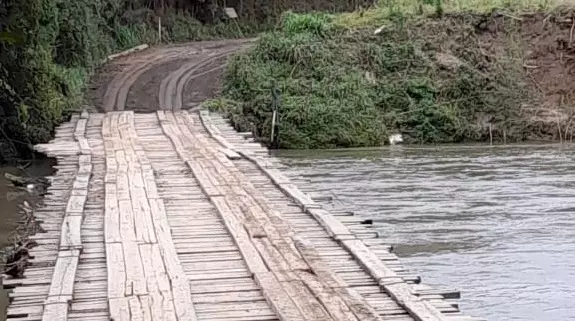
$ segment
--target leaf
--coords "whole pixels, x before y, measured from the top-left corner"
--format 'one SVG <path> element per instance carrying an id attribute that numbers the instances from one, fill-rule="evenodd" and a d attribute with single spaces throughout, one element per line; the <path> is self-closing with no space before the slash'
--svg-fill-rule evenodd
<path id="1" fill-rule="evenodd" d="M 0 31 L 0 43 L 14 44 L 18 44 L 23 42 L 23 40 L 24 40 L 22 36 L 15 33 L 14 32 Z"/>

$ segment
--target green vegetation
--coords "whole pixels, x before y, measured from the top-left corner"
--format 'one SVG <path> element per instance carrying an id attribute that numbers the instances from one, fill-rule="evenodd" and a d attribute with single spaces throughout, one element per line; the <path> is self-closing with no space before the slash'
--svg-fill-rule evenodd
<path id="1" fill-rule="evenodd" d="M 324 148 L 378 146 L 385 144 L 390 134 L 402 133 L 408 143 L 440 143 L 489 140 L 490 136 L 506 142 L 526 139 L 533 131 L 531 120 L 522 111 L 523 106 L 538 99 L 524 72 L 524 50 L 521 35 L 522 19 L 517 17 L 524 10 L 548 10 L 557 4 L 542 0 L 507 1 L 503 0 L 454 0 L 442 2 L 434 0 L 381 0 L 379 8 L 335 15 L 317 13 L 303 14 L 286 13 L 277 29 L 263 35 L 252 50 L 235 58 L 228 67 L 223 98 L 208 102 L 208 107 L 226 112 L 239 130 L 252 131 L 264 142 L 270 143 L 272 116 L 272 90 L 276 85 L 281 94 L 277 143 L 282 148 Z"/>
<path id="2" fill-rule="evenodd" d="M 111 53 L 143 43 L 157 44 L 157 15 L 163 18 L 163 42 L 172 42 L 220 38 L 235 38 L 254 33 L 247 22 L 240 25 L 217 21 L 209 25 L 203 25 L 186 11 L 176 14 L 168 7 L 159 15 L 145 6 L 148 2 L 128 0 L 65 1 L 61 0 L 7 0 L 0 3 L 0 161 L 27 153 L 31 144 L 49 140 L 55 126 L 66 118 L 69 113 L 81 104 L 83 91 L 88 74 Z"/>
<path id="3" fill-rule="evenodd" d="M 0 2 L 0 161 L 28 150 L 31 144 L 49 140 L 56 124 L 65 119 L 70 112 L 81 104 L 83 90 L 88 74 L 111 53 L 144 43 L 156 44 L 158 19 L 162 20 L 162 42 L 177 42 L 254 36 L 258 31 L 271 27 L 282 11 L 296 6 L 299 10 L 352 11 L 355 5 L 364 4 L 364 0 L 350 2 L 345 0 L 314 0 L 302 2 L 284 1 L 263 4 L 254 0 L 230 1 L 202 0 L 4 0 Z M 239 16 L 238 21 L 227 21 L 223 6 L 234 6 Z"/>

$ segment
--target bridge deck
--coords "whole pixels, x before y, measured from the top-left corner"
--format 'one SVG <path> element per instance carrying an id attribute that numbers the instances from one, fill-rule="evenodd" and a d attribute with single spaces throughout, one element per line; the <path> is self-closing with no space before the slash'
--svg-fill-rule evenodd
<path id="1" fill-rule="evenodd" d="M 206 112 L 166 111 L 144 114 L 122 111 L 103 114 L 82 113 L 58 128 L 54 141 L 37 148 L 58 160 L 57 171 L 42 208 L 36 209 L 36 216 L 45 232 L 33 236 L 39 245 L 30 252 L 34 257 L 23 279 L 4 279 L 4 286 L 11 288 L 8 320 L 48 321 L 71 320 L 95 321 L 290 320 L 468 320 L 448 298 L 450 294 L 425 287 L 406 271 L 370 226 L 350 213 L 330 213 L 301 190 L 281 172 L 281 165 L 260 146 L 234 130 L 220 117 Z"/>

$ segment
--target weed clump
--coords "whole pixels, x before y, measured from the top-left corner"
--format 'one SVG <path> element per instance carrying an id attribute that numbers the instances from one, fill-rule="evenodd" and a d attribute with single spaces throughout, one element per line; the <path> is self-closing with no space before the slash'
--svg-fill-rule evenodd
<path id="1" fill-rule="evenodd" d="M 270 143 L 272 109 L 271 90 L 276 82 L 281 94 L 278 143 L 281 148 L 323 148 L 376 146 L 385 144 L 390 134 L 401 133 L 409 143 L 441 143 L 484 140 L 495 131 L 510 141 L 524 139 L 524 120 L 518 115 L 521 104 L 530 97 L 523 81 L 520 53 L 510 49 L 501 53 L 497 48 L 485 48 L 481 46 L 483 33 L 477 26 L 492 22 L 489 16 L 465 14 L 444 14 L 443 18 L 422 18 L 414 19 L 403 16 L 388 16 L 385 26 L 378 34 L 373 32 L 378 26 L 349 27 L 342 24 L 341 17 L 323 14 L 303 14 L 286 13 L 278 30 L 263 35 L 252 50 L 235 57 L 229 65 L 224 84 L 224 100 L 213 102 L 209 106 L 225 111 L 239 129 L 252 131 L 263 141 Z M 517 22 L 512 19 L 499 19 L 503 32 L 513 35 Z M 510 38 L 506 48 L 513 48 Z"/>

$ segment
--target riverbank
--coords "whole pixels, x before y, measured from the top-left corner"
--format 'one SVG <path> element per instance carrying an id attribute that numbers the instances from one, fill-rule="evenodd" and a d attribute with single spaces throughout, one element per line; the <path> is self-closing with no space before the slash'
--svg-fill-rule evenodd
<path id="1" fill-rule="evenodd" d="M 235 9 L 236 17 L 215 1 L 186 1 L 160 0 L 144 2 L 132 0 L 103 0 L 96 3 L 86 0 L 67 2 L 51 0 L 8 0 L 0 4 L 0 107 L 0 162 L 7 159 L 30 158 L 32 145 L 47 141 L 52 137 L 55 126 L 68 119 L 71 112 L 79 110 L 84 101 L 83 96 L 90 76 L 109 54 L 142 44 L 178 43 L 205 40 L 246 38 L 273 27 L 278 16 L 283 11 L 295 8 L 302 11 L 319 10 L 334 12 L 354 10 L 359 5 L 368 6 L 373 3 L 369 0 L 351 2 L 340 0 L 335 1 L 315 0 L 304 3 L 289 0 L 266 7 L 254 1 L 227 2 L 227 6 Z"/>
<path id="2" fill-rule="evenodd" d="M 282 148 L 295 149 L 381 146 L 388 143 L 389 136 L 400 133 L 406 143 L 453 143 L 474 141 L 515 142 L 531 140 L 572 140 L 573 103 L 572 88 L 575 78 L 570 71 L 573 66 L 573 9 L 569 6 L 531 1 L 519 2 L 512 7 L 506 7 L 494 1 L 463 1 L 460 8 L 451 2 L 441 5 L 392 5 L 346 14 L 288 14 L 283 17 L 281 27 L 262 36 L 253 49 L 237 57 L 230 63 L 224 83 L 223 96 L 206 104 L 211 108 L 225 112 L 239 130 L 253 132 L 262 142 Z M 277 106 L 279 117 L 272 139 L 273 106 Z"/>

